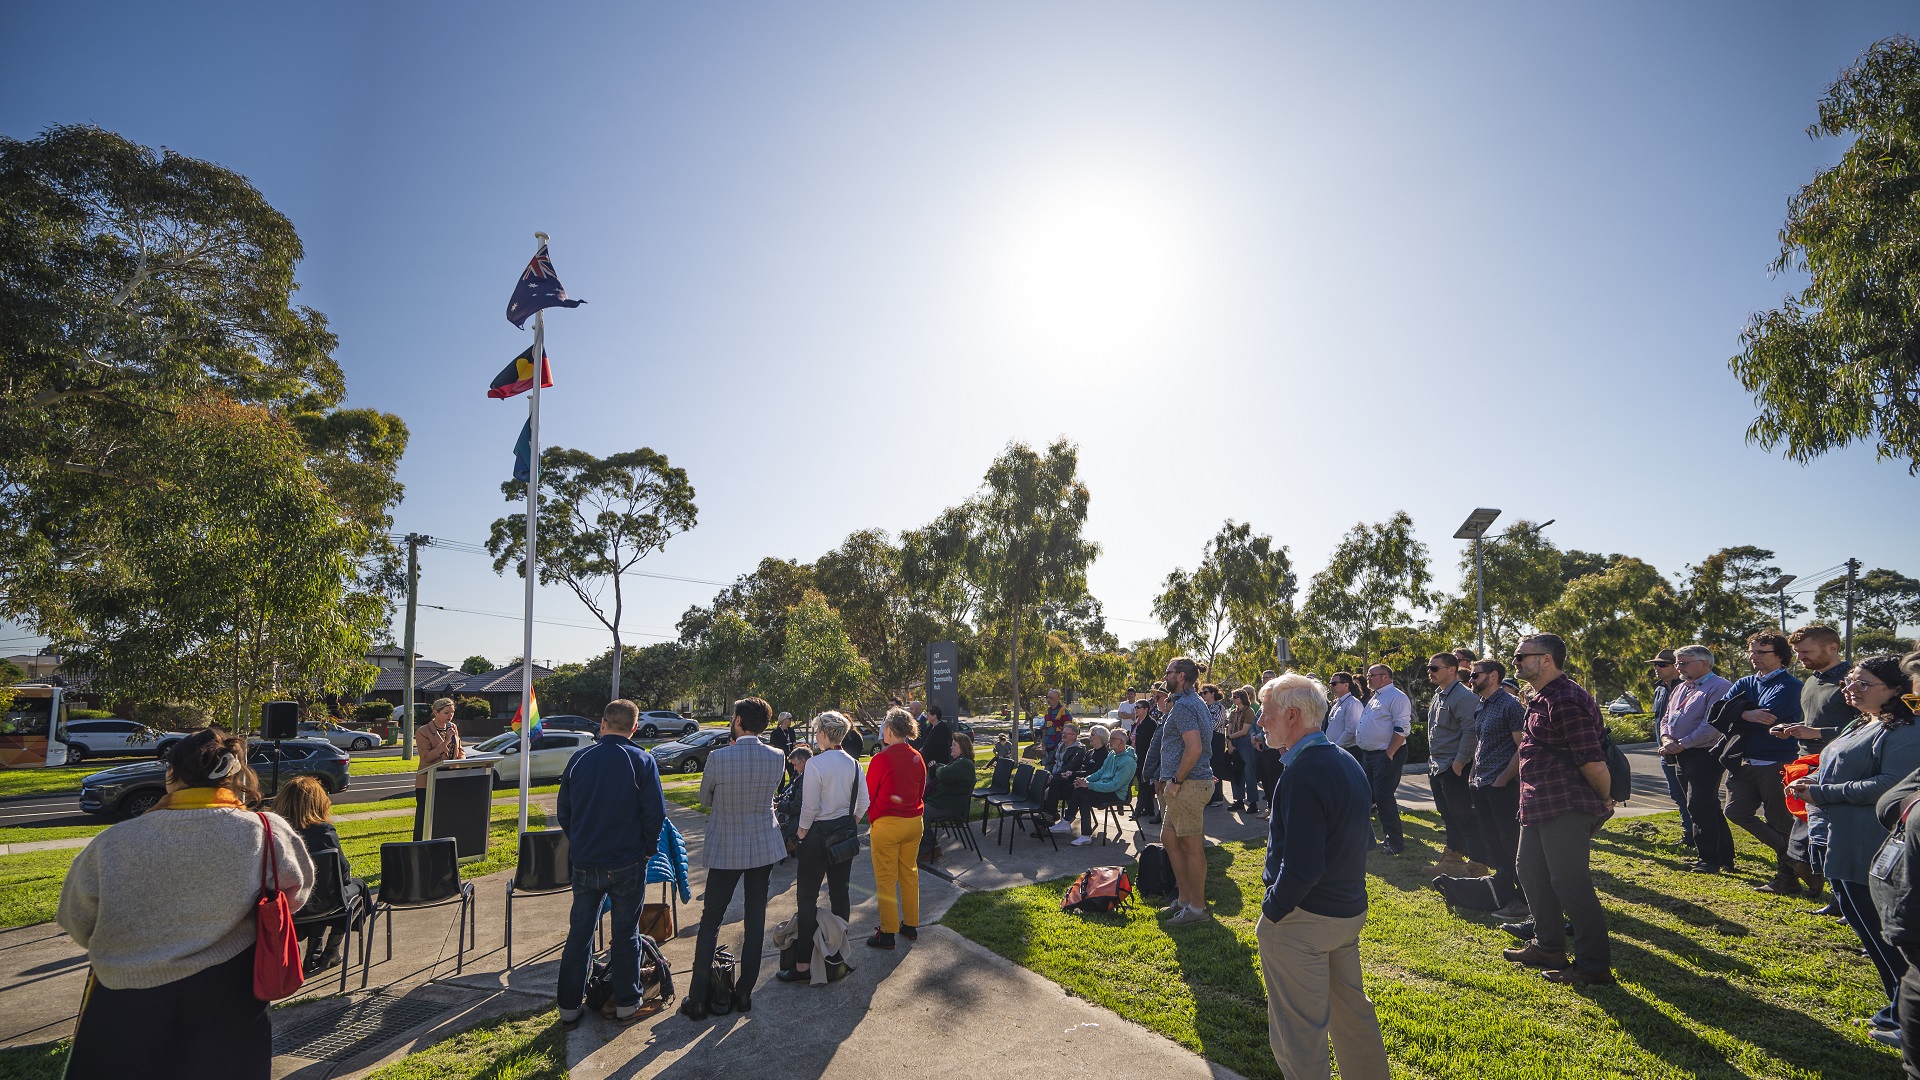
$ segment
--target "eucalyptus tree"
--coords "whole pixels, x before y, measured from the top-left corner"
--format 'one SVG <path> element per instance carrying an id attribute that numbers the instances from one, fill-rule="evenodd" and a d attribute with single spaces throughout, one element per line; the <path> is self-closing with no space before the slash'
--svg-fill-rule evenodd
<path id="1" fill-rule="evenodd" d="M 684 469 L 671 466 L 665 456 L 645 447 L 601 459 L 583 451 L 555 447 L 541 451 L 538 571 L 541 584 L 564 583 L 611 633 L 610 697 L 621 697 L 623 576 L 675 536 L 693 528 L 698 520 L 693 488 Z M 526 515 L 518 512 L 494 521 L 488 543 L 497 574 L 512 566 L 524 579 Z M 502 483 L 503 496 L 510 502 L 525 502 L 527 482 L 512 480 Z"/>
<path id="2" fill-rule="evenodd" d="M 1803 462 L 1854 442 L 1872 442 L 1880 459 L 1906 462 L 1910 474 L 1920 474 L 1920 265 L 1912 256 L 1920 241 L 1920 201 L 1915 195 L 1920 173 L 1920 45 L 1901 34 L 1874 44 L 1827 89 L 1809 136 L 1843 140 L 1839 156 L 1790 199 L 1773 271 L 1805 275 L 1806 285 L 1774 310 L 1751 315 L 1729 366 L 1761 410 L 1746 432 L 1749 440 Z"/>
<path id="3" fill-rule="evenodd" d="M 1404 620 L 1433 604 L 1428 547 L 1412 537 L 1413 523 L 1407 512 L 1399 511 L 1387 522 L 1355 524 L 1336 546 L 1327 566 L 1312 578 L 1301 612 L 1302 622 L 1332 648 L 1351 647 L 1359 657 L 1371 657 L 1378 644 L 1378 631 L 1398 620 Z"/>
<path id="4" fill-rule="evenodd" d="M 1192 573 L 1178 568 L 1168 574 L 1152 610 L 1176 643 L 1206 656 L 1210 672 L 1222 650 L 1232 641 L 1270 643 L 1290 619 L 1297 582 L 1285 546 L 1275 546 L 1270 535 L 1254 535 L 1250 524 L 1228 520 L 1209 542 L 1198 567 Z"/>

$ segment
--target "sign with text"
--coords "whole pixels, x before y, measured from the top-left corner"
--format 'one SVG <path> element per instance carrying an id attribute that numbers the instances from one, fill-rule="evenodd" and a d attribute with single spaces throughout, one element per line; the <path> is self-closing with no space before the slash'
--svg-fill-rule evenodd
<path id="1" fill-rule="evenodd" d="M 959 715 L 957 683 L 958 665 L 958 648 L 954 641 L 932 643 L 927 646 L 927 671 L 925 685 L 928 703 L 939 707 L 944 718 L 951 721 Z"/>

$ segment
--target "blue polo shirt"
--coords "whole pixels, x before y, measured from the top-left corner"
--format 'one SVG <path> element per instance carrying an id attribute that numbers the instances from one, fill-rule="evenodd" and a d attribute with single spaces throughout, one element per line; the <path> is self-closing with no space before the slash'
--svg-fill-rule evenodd
<path id="1" fill-rule="evenodd" d="M 1348 918 L 1366 913 L 1366 857 L 1372 842 L 1370 826 L 1371 793 L 1364 773 L 1351 754 L 1330 744 L 1320 732 L 1312 732 L 1291 747 L 1282 758 L 1285 769 L 1274 789 L 1267 855 L 1262 877 L 1266 888 L 1261 910 L 1276 922 L 1297 907 L 1326 918 Z"/>

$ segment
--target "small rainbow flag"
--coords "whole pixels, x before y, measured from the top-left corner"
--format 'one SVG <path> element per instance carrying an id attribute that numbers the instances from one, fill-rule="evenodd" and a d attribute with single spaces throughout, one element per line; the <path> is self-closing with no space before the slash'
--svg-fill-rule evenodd
<path id="1" fill-rule="evenodd" d="M 531 725 L 526 734 L 529 739 L 537 737 L 542 731 L 542 722 L 537 699 L 537 694 L 530 693 L 527 703 L 516 711 L 510 722 L 510 727 L 514 730 L 519 730 L 523 722 L 523 715 L 530 710 L 531 716 Z"/>

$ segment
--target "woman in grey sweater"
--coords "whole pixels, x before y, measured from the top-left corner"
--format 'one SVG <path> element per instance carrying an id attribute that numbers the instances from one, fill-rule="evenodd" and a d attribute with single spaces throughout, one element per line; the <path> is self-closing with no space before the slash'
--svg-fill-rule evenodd
<path id="1" fill-rule="evenodd" d="M 1789 784 L 1786 791 L 1807 803 L 1809 844 L 1816 870 L 1825 874 L 1848 924 L 1860 938 L 1883 983 L 1890 1004 L 1870 1021 L 1885 1030 L 1897 1029 L 1894 1002 L 1907 965 L 1901 953 L 1883 939 L 1878 915 L 1868 886 L 1871 860 L 1888 832 L 1875 815 L 1875 803 L 1882 794 L 1920 766 L 1920 729 L 1901 697 L 1913 690 L 1911 680 L 1901 669 L 1898 656 L 1885 655 L 1860 660 L 1841 686 L 1847 700 L 1861 715 L 1821 750 L 1819 766 L 1809 775 Z M 1819 732 L 1805 725 L 1785 725 L 1778 732 L 1793 738 L 1818 737 Z"/>
<path id="2" fill-rule="evenodd" d="M 255 910 L 261 893 L 270 827 L 273 865 L 292 909 L 302 906 L 314 880 L 313 864 L 299 835 L 278 815 L 249 810 L 259 799 L 258 780 L 247 764 L 247 740 L 210 727 L 183 740 L 170 752 L 166 796 L 152 811 L 99 833 L 73 862 L 63 888 L 56 919 L 87 952 L 91 970 L 66 1074 L 75 1080 L 150 1075 L 157 1061 L 172 1075 L 268 1080 L 271 1070 L 271 1029 L 267 1003 L 253 997 Z"/>

